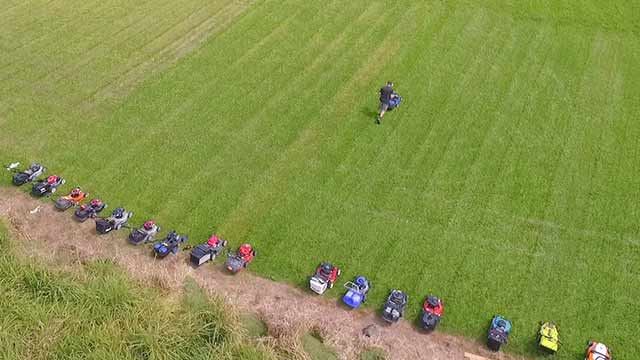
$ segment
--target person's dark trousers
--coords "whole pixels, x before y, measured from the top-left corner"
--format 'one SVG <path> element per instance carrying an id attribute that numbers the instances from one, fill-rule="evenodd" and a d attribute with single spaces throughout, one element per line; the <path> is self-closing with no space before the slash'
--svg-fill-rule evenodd
<path id="1" fill-rule="evenodd" d="M 376 124 L 380 124 L 381 122 L 381 120 L 385 112 L 388 110 L 389 106 L 388 102 L 381 101 L 380 106 L 379 113 L 376 119 Z"/>

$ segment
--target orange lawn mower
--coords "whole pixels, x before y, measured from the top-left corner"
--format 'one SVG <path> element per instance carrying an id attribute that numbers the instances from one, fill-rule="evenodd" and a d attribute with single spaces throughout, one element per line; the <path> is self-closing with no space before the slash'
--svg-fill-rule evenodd
<path id="1" fill-rule="evenodd" d="M 70 193 L 57 199 L 55 202 L 55 208 L 61 211 L 64 211 L 72 207 L 78 206 L 87 196 L 89 194 L 84 192 L 78 187 L 77 188 L 72 189 Z"/>
<path id="2" fill-rule="evenodd" d="M 613 360 L 609 347 L 602 343 L 591 341 L 587 342 L 587 348 L 585 356 L 585 360 Z"/>

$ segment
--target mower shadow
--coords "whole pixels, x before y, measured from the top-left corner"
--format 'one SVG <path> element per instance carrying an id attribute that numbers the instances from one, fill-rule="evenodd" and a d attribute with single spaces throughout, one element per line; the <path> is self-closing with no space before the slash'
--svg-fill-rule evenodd
<path id="1" fill-rule="evenodd" d="M 360 113 L 366 117 L 366 118 L 371 120 L 373 122 L 378 114 L 378 112 L 374 111 L 371 107 L 365 106 L 360 109 Z"/>
<path id="2" fill-rule="evenodd" d="M 425 335 L 429 335 L 437 331 L 437 327 L 436 330 L 426 330 L 422 325 L 421 318 L 421 314 L 419 314 L 419 315 L 415 317 L 413 321 L 411 321 L 411 325 L 414 330 L 420 334 Z"/>
<path id="3" fill-rule="evenodd" d="M 345 311 L 350 312 L 358 312 L 358 309 L 355 309 L 351 308 L 345 304 L 342 300 L 342 295 L 335 300 L 336 307 Z"/>
<path id="4" fill-rule="evenodd" d="M 183 256 L 185 257 L 181 260 L 185 265 L 194 270 L 211 267 L 222 275 L 225 276 L 232 276 L 236 275 L 227 270 L 224 266 L 224 261 L 218 261 L 218 258 L 212 261 L 208 261 L 200 265 L 195 265 L 191 260 L 191 256 Z M 191 251 L 189 249 L 185 251 Z"/>
<path id="5" fill-rule="evenodd" d="M 191 262 L 191 260 L 190 256 L 184 256 L 182 262 L 189 267 L 194 270 L 199 268 L 199 267 L 207 265 L 209 263 L 205 263 L 199 266 L 196 265 Z M 181 252 L 185 251 L 189 251 L 192 249 L 181 249 Z"/>
<path id="6" fill-rule="evenodd" d="M 381 327 L 382 328 L 388 328 L 392 327 L 396 325 L 396 323 L 392 323 L 388 322 L 382 318 L 381 312 L 378 308 L 374 313 L 375 317 L 374 318 L 374 324 Z"/>
<path id="7" fill-rule="evenodd" d="M 357 317 L 366 317 L 371 314 L 371 310 L 375 310 L 373 313 L 374 315 L 372 324 L 381 327 L 385 328 L 393 326 L 395 324 L 389 323 L 382 318 L 380 313 L 380 309 L 372 309 L 364 304 L 360 307 L 355 309 L 348 306 L 342 301 L 342 297 L 339 297 L 335 302 L 336 306 L 340 309 L 352 314 Z"/>

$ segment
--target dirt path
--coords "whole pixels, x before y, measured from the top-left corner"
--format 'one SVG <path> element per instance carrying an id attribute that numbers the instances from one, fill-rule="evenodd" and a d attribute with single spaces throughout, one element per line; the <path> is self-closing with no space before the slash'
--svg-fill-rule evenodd
<path id="1" fill-rule="evenodd" d="M 356 359 L 362 350 L 372 346 L 384 349 L 391 359 L 465 360 L 464 352 L 474 353 L 492 359 L 510 360 L 523 358 L 487 352 L 482 345 L 463 338 L 436 333 L 426 334 L 419 332 L 406 321 L 390 326 L 384 324 L 373 311 L 349 311 L 336 304 L 335 300 L 314 296 L 298 288 L 264 279 L 247 272 L 232 276 L 225 272 L 220 261 L 195 269 L 188 265 L 187 251 L 161 260 L 153 259 L 149 247 L 135 247 L 128 244 L 123 233 L 113 233 L 98 237 L 95 233 L 93 220 L 80 224 L 73 220 L 70 211 L 63 213 L 56 211 L 53 205 L 33 199 L 14 188 L 0 188 L 0 217 L 8 218 L 13 231 L 21 241 L 27 254 L 59 263 L 69 263 L 101 258 L 108 258 L 124 267 L 136 278 L 142 281 L 171 290 L 180 289 L 186 276 L 194 278 L 202 287 L 219 296 L 240 309 L 256 313 L 267 324 L 271 337 L 295 339 L 303 332 L 314 329 L 322 335 L 324 342 L 335 348 L 342 359 Z M 363 328 L 375 324 L 375 334 L 370 337 L 363 336 Z M 39 211 L 30 213 L 39 206 Z"/>

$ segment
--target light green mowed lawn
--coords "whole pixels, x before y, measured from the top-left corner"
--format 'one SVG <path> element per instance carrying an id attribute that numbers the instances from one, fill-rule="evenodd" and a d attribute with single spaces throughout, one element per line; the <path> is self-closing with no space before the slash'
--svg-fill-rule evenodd
<path id="1" fill-rule="evenodd" d="M 415 320 L 424 296 L 430 292 L 443 296 L 448 308 L 441 330 L 482 339 L 492 315 L 499 312 L 515 322 L 510 351 L 535 355 L 534 341 L 538 320 L 554 320 L 560 324 L 563 347 L 558 359 L 578 359 L 589 337 L 610 344 L 619 360 L 632 360 L 640 350 L 637 339 L 640 290 L 640 176 L 640 7 L 631 1 L 470 1 L 204 1 L 200 0 L 86 1 L 0 2 L 0 161 L 36 159 L 114 205 L 126 205 L 136 212 L 137 221 L 153 216 L 165 227 L 188 233 L 195 244 L 217 230 L 235 245 L 251 241 L 260 253 L 252 269 L 262 275 L 304 286 L 317 261 L 330 260 L 343 267 L 345 280 L 359 273 L 369 276 L 375 285 L 369 304 L 376 309 L 391 288 L 407 290 L 410 296 L 409 320 Z M 373 124 L 379 85 L 391 78 L 405 99 L 401 109 L 385 117 L 382 127 Z"/>

